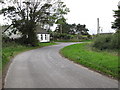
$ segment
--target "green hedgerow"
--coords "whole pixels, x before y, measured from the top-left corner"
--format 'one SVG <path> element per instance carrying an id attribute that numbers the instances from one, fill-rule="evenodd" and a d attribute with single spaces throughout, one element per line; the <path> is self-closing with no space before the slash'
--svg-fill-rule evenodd
<path id="1" fill-rule="evenodd" d="M 110 34 L 106 35 L 98 35 L 94 40 L 93 47 L 94 47 L 100 50 L 111 49 L 113 49 L 118 50 L 119 48 L 120 42 L 118 41 L 119 39 L 118 40 L 119 36 L 119 33 L 114 33 L 116 34 L 112 34 L 108 35 Z"/>

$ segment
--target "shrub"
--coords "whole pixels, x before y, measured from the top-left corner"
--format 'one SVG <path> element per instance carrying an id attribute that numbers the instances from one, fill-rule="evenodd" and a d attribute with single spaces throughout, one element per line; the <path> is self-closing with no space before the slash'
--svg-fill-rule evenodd
<path id="1" fill-rule="evenodd" d="M 120 32 L 116 33 L 112 36 L 112 38 L 110 44 L 111 45 L 111 49 L 113 49 L 120 50 Z"/>
<path id="2" fill-rule="evenodd" d="M 118 40 L 118 38 L 119 34 L 117 33 L 116 33 L 112 35 L 111 34 L 109 35 L 98 35 L 94 40 L 93 47 L 97 48 L 101 50 L 110 49 L 118 49 L 119 48 L 119 44 L 120 44 Z"/>

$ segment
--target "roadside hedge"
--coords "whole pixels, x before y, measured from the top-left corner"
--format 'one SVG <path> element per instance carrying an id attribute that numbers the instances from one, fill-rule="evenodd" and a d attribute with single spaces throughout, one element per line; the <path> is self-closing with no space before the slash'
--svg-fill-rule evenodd
<path id="1" fill-rule="evenodd" d="M 94 47 L 100 50 L 104 50 L 109 49 L 113 50 L 113 49 L 115 50 L 119 50 L 120 48 L 119 44 L 120 46 L 120 33 L 114 33 L 116 34 L 112 34 L 108 35 L 110 34 L 104 35 L 99 35 L 93 40 L 94 44 L 93 42 L 93 47 Z"/>

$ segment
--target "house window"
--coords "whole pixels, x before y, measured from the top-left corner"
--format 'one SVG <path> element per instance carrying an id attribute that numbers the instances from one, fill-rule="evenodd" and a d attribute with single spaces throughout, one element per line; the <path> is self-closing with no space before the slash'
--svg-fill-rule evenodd
<path id="1" fill-rule="evenodd" d="M 43 40 L 43 35 L 41 33 L 41 40 Z"/>
<path id="2" fill-rule="evenodd" d="M 47 35 L 45 33 L 45 40 L 47 40 Z"/>

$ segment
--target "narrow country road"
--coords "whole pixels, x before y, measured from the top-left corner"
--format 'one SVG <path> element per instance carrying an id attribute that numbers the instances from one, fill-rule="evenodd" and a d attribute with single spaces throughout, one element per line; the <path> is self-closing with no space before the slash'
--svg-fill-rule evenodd
<path id="1" fill-rule="evenodd" d="M 18 55 L 14 58 L 12 63 L 11 64 L 6 77 L 5 82 L 5 88 L 118 88 L 118 82 L 115 80 L 107 77 L 95 72 L 90 70 L 86 68 L 76 64 L 64 58 L 59 54 L 59 50 L 65 46 L 73 44 L 76 44 L 74 43 L 59 43 L 58 45 L 50 46 L 37 49 L 25 52 Z"/>

